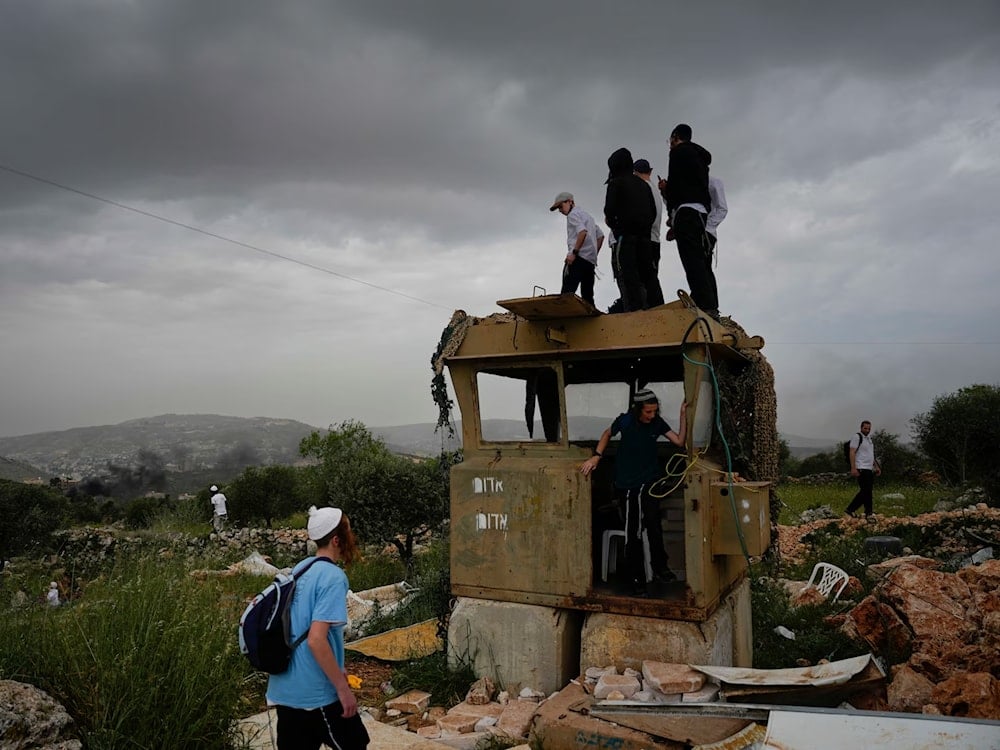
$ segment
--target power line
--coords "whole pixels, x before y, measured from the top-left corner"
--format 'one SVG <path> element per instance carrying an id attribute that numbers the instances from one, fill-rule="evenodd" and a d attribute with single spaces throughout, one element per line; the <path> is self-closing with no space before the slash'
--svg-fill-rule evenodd
<path id="1" fill-rule="evenodd" d="M 384 292 L 434 307 L 447 310 L 452 309 L 442 305 L 386 287 L 354 277 L 292 257 L 218 234 L 210 231 L 119 202 L 8 166 L 0 162 L 0 170 L 85 197 L 128 211 L 191 231 L 272 257 L 293 263 Z"/>

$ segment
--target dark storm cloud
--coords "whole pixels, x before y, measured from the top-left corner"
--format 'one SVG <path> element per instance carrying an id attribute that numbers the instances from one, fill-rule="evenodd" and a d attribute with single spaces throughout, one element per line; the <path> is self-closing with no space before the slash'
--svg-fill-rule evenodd
<path id="1" fill-rule="evenodd" d="M 488 314 L 497 300 L 555 284 L 563 223 L 545 210 L 554 193 L 567 189 L 599 217 L 608 153 L 624 144 L 666 173 L 668 131 L 682 119 L 714 154 L 713 171 L 726 181 L 731 210 L 721 234 L 719 275 L 725 311 L 767 338 L 779 378 L 780 416 L 790 432 L 821 435 L 851 428 L 864 410 L 881 426 L 898 429 L 934 395 L 979 380 L 1000 379 L 1000 362 L 986 348 L 902 347 L 895 342 L 992 341 L 1000 263 L 990 262 L 999 228 L 994 205 L 1000 175 L 1000 6 L 993 2 L 690 4 L 669 3 L 245 2 L 35 2 L 6 5 L 0 24 L 0 163 L 334 272 L 327 274 L 0 170 L 0 346 L 5 353 L 0 434 L 114 421 L 168 410 L 288 415 L 321 425 L 352 416 L 380 424 L 433 419 L 425 381 L 427 356 L 453 306 Z M 661 275 L 666 289 L 685 286 L 676 255 L 668 250 Z M 613 299 L 609 272 L 597 292 L 604 306 Z M 342 278 L 346 275 L 404 293 L 404 298 Z M 373 391 L 398 394 L 396 402 L 371 399 Z"/>

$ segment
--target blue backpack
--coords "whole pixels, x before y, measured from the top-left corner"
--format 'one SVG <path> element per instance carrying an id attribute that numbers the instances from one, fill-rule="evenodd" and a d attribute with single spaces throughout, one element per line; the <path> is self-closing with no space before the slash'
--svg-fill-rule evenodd
<path id="1" fill-rule="evenodd" d="M 243 612 L 239 622 L 239 644 L 241 652 L 246 656 L 252 666 L 271 674 L 279 674 L 288 670 L 293 650 L 307 637 L 308 630 L 294 640 L 290 641 L 290 607 L 297 580 L 315 563 L 321 560 L 334 564 L 331 559 L 324 557 L 315 557 L 291 576 L 280 572 L 271 583 L 253 599 Z"/>

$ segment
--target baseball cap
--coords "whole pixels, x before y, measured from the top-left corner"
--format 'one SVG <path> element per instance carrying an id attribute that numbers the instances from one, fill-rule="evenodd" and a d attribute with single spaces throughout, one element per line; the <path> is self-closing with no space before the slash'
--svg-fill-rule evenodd
<path id="1" fill-rule="evenodd" d="M 218 488 L 216 485 L 212 485 L 210 488 L 210 491 L 215 492 L 219 491 L 218 490 Z"/>
<path id="2" fill-rule="evenodd" d="M 574 200 L 573 195 L 568 192 L 561 192 L 556 195 L 551 206 L 550 207 L 550 211 L 555 211 L 562 202 L 567 200 L 571 201 Z"/>
<path id="3" fill-rule="evenodd" d="M 341 508 L 325 507 L 317 509 L 316 506 L 310 506 L 308 513 L 308 535 L 311 540 L 317 540 L 321 539 L 337 528 L 341 521 L 343 514 Z"/>
<path id="4" fill-rule="evenodd" d="M 633 169 L 634 172 L 642 174 L 648 174 L 652 172 L 652 168 L 648 160 L 644 159 L 639 159 L 634 162 Z"/>

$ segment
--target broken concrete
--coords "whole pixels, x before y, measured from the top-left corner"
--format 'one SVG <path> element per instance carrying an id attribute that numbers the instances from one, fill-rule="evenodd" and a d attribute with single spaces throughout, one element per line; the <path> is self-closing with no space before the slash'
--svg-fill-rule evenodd
<path id="1" fill-rule="evenodd" d="M 651 687 L 664 694 L 691 693 L 701 690 L 705 683 L 705 675 L 685 664 L 666 663 L 646 660 L 642 664 L 642 673 L 647 687 Z"/>
<path id="2" fill-rule="evenodd" d="M 388 711 L 394 709 L 407 714 L 417 714 L 421 715 L 428 710 L 431 698 L 431 694 L 424 691 L 416 690 L 411 690 L 397 697 L 388 700 L 384 703 Z"/>
<path id="3" fill-rule="evenodd" d="M 559 689 L 579 673 L 580 612 L 548 607 L 460 597 L 449 621 L 448 642 L 448 661 L 453 667 L 462 662 L 470 663 L 476 675 L 488 675 L 505 685 L 516 683 L 537 689 L 547 694 Z"/>
<path id="4" fill-rule="evenodd" d="M 642 688 L 637 677 L 626 675 L 603 674 L 598 680 L 594 690 L 594 696 L 596 700 L 612 699 L 609 695 L 613 692 L 617 692 L 621 694 L 620 700 L 631 697 Z"/>

